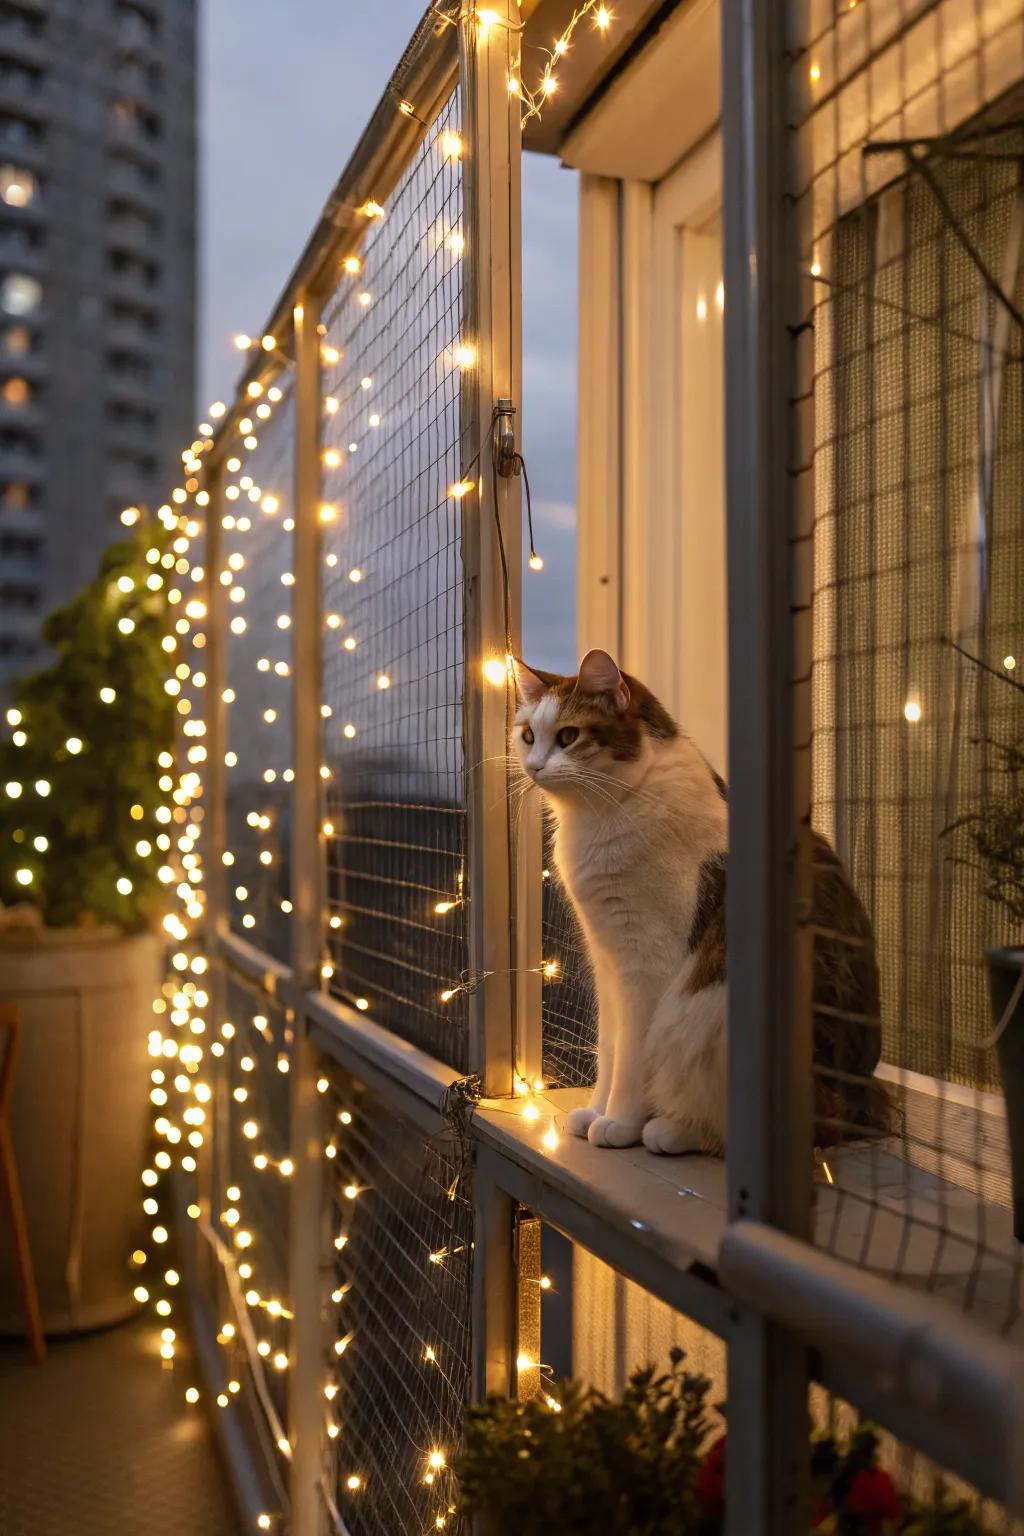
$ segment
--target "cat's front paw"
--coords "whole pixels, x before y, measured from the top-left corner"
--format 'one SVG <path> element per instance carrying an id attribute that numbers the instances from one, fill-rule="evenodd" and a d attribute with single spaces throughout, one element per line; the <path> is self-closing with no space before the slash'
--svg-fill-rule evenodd
<path id="1" fill-rule="evenodd" d="M 644 1121 L 616 1119 L 606 1115 L 597 1115 L 590 1124 L 587 1133 L 590 1143 L 597 1146 L 622 1148 L 638 1144 L 641 1140 Z"/>
<path id="2" fill-rule="evenodd" d="M 650 1152 L 665 1155 L 678 1155 L 700 1151 L 702 1144 L 701 1137 L 697 1131 L 667 1116 L 659 1116 L 648 1121 L 644 1127 L 642 1137 L 644 1145 Z"/>
<path id="3" fill-rule="evenodd" d="M 588 1136 L 589 1127 L 600 1116 L 600 1110 L 590 1106 L 579 1106 L 568 1113 L 566 1121 L 567 1131 L 571 1134 L 584 1139 Z"/>

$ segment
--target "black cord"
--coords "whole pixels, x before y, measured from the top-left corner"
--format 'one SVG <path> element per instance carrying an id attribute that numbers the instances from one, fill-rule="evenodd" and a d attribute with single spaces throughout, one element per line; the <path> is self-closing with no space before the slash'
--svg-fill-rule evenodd
<path id="1" fill-rule="evenodd" d="M 517 452 L 515 456 L 515 461 L 522 475 L 526 494 L 528 527 L 530 554 L 530 561 L 536 561 L 540 559 L 536 552 L 532 516 L 532 501 L 529 481 L 525 459 L 521 453 Z"/>

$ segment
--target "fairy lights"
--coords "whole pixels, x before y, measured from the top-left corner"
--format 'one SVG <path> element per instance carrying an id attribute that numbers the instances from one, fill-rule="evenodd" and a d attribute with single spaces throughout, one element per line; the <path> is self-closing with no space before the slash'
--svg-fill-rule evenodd
<path id="1" fill-rule="evenodd" d="M 226 1272 L 237 1277 L 234 1312 L 217 1331 L 224 1373 L 204 1390 L 182 1382 L 184 1401 L 194 1407 L 205 1397 L 228 1413 L 261 1373 L 287 1375 L 293 1368 L 290 1301 L 271 1277 L 258 1195 L 300 1177 L 288 1147 L 278 1144 L 263 1090 L 286 1090 L 295 1023 L 286 1012 L 211 1018 L 210 963 L 202 942 L 208 866 L 233 872 L 227 885 L 237 926 L 247 934 L 265 920 L 268 891 L 261 887 L 262 870 L 280 868 L 289 821 L 275 795 L 296 777 L 290 750 L 291 632 L 299 585 L 282 552 L 298 515 L 275 461 L 280 405 L 290 398 L 291 332 L 235 336 L 247 375 L 234 402 L 212 401 L 192 441 L 182 445 L 180 481 L 156 516 L 168 536 L 131 578 L 111 583 L 112 623 L 126 648 L 137 643 L 142 603 L 167 602 L 161 645 L 167 701 L 179 724 L 180 755 L 155 765 L 151 790 L 131 809 L 128 853 L 152 863 L 162 901 L 157 918 L 171 950 L 148 1037 L 153 1143 L 140 1182 L 146 1236 L 134 1259 L 135 1300 L 159 1319 L 156 1347 L 166 1369 L 182 1369 L 175 1331 L 181 1288 L 170 1245 L 167 1186 L 171 1177 L 206 1175 L 209 1129 L 227 1114 L 238 1183 L 211 1189 L 209 1205 L 190 1183 L 187 1217 L 215 1234 Z M 323 496 L 314 513 L 325 530 L 325 563 L 347 595 L 324 617 L 323 644 L 363 678 L 364 692 L 322 709 L 325 781 L 336 768 L 332 755 L 360 754 L 389 713 L 400 714 L 413 674 L 403 655 L 375 652 L 366 599 L 377 597 L 383 566 L 372 548 L 343 544 L 354 505 L 338 486 L 354 463 L 365 473 L 402 419 L 390 396 L 386 363 L 368 355 L 347 380 L 325 379 L 320 408 L 336 439 L 322 447 Z M 336 1233 L 335 1251 L 356 1263 L 355 1279 L 336 1286 L 332 1299 L 340 1307 L 360 1270 L 359 1220 L 372 1206 L 372 1187 L 349 1157 L 346 1138 L 354 1113 L 344 1108 L 316 1142 L 336 1182 L 346 1230 Z M 332 1405 L 359 1349 L 341 1323 L 326 1374 L 323 1430 L 342 1452 L 340 1487 L 352 1497 L 373 1493 L 373 1469 L 361 1464 Z M 207 752 L 224 772 L 240 766 L 254 792 L 226 847 L 209 847 Z M 367 253 L 348 252 L 339 263 L 350 315 L 358 326 L 384 316 L 383 287 Z M 460 871 L 423 896 L 422 921 L 450 933 L 466 900 Z M 485 360 L 473 334 L 437 349 L 436 366 L 453 385 Z M 425 253 L 449 271 L 466 249 L 464 234 L 447 220 L 424 234 Z M 231 663 L 230 686 L 208 661 L 208 606 L 220 612 Z M 28 891 L 38 883 L 48 847 L 38 835 L 21 847 L 14 879 Z M 446 1448 L 428 1441 L 418 1448 L 417 1477 L 443 1486 L 450 1476 Z M 419 1339 L 412 1360 L 435 1384 L 448 1365 L 443 1339 Z M 9 768 L 8 795 L 26 805 L 51 794 L 51 781 Z M 50 771 L 59 798 L 61 761 L 97 750 L 76 717 Z M 441 1280 L 461 1246 L 439 1243 L 415 1257 L 424 1275 Z M 457 169 L 468 148 L 458 131 L 438 132 L 429 150 Z M 337 980 L 328 943 L 350 917 L 325 909 L 320 977 Z M 112 719 L 124 705 L 125 686 L 116 675 L 92 691 Z M 496 689 L 510 686 L 509 660 L 499 655 L 480 660 L 484 682 Z M 350 343 L 321 331 L 322 366 L 337 370 Z M 118 894 L 138 896 L 134 865 L 128 859 L 109 877 Z M 204 475 L 216 423 L 220 423 L 219 497 Z M 386 217 L 384 205 L 370 197 L 361 208 L 368 243 Z M 608 8 L 586 5 L 573 16 L 562 58 L 583 15 L 606 27 Z M 372 1017 L 383 1012 L 374 992 L 346 995 L 352 1009 Z M 458 976 L 439 994 L 445 1003 L 478 985 L 479 977 Z M 527 1089 L 543 1146 L 557 1133 Z M 321 823 L 324 842 L 346 835 L 337 809 Z M 204 547 L 206 518 L 218 517 L 221 554 Z M 456 503 L 481 487 L 479 478 L 456 480 L 449 493 Z M 233 726 L 230 746 L 210 726 L 215 705 Z M 120 521 L 137 536 L 147 514 L 126 506 Z M 33 725 L 12 708 L 7 725 L 30 741 Z M 291 915 L 289 897 L 270 892 L 271 914 Z M 269 1510 L 255 1517 L 258 1530 L 277 1529 L 282 1516 Z M 499 24 L 496 12 L 477 12 L 482 36 Z M 270 1443 L 290 1458 L 288 1437 L 276 1433 Z M 438 1530 L 447 1523 L 447 1502 L 433 1520 Z M 321 1097 L 332 1088 L 326 1075 L 315 1082 Z"/>
<path id="2" fill-rule="evenodd" d="M 545 60 L 540 77 L 535 86 L 529 87 L 523 78 L 521 55 L 517 55 L 507 80 L 508 94 L 521 100 L 521 126 L 541 115 L 544 104 L 556 93 L 559 83 L 556 71 L 571 50 L 577 32 L 584 23 L 589 22 L 595 31 L 602 35 L 608 32 L 614 19 L 614 12 L 601 0 L 588 0 L 574 8 L 567 24 L 553 41 L 550 49 L 542 50 Z M 476 19 L 481 41 L 485 43 L 493 31 L 503 25 L 498 13 L 490 8 L 477 8 Z"/>

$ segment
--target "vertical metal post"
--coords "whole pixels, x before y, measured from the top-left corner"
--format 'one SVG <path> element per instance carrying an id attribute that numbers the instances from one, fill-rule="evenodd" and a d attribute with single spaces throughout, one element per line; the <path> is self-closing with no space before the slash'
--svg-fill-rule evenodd
<path id="1" fill-rule="evenodd" d="M 465 584 L 464 728 L 467 772 L 471 970 L 482 979 L 470 998 L 470 1064 L 489 1094 L 509 1095 L 517 1062 L 516 1025 L 522 1025 L 529 1000 L 517 986 L 517 968 L 530 952 L 530 939 L 516 924 L 520 914 L 515 875 L 505 759 L 512 702 L 509 681 L 487 682 L 483 666 L 520 650 L 521 515 L 519 478 L 498 476 L 492 454 L 494 413 L 499 400 L 511 403 L 517 444 L 521 434 L 521 311 L 520 102 L 507 88 L 517 51 L 519 17 L 516 0 L 498 0 L 489 26 L 467 15 L 460 29 L 460 73 L 465 154 L 463 164 L 468 260 L 465 267 L 463 334 L 477 348 L 477 368 L 464 371 L 462 388 L 463 476 L 475 482 L 476 493 L 462 499 Z M 485 1161 L 479 1158 L 476 1171 L 472 1339 L 474 1396 L 511 1390 L 516 1327 L 514 1205 L 486 1173 Z"/>
<path id="2" fill-rule="evenodd" d="M 205 514 L 204 552 L 206 621 L 204 724 L 206 756 L 203 777 L 203 829 L 202 842 L 206 906 L 205 915 L 206 950 L 210 963 L 210 997 L 209 1026 L 211 1036 L 216 1034 L 226 1015 L 226 978 L 216 950 L 219 935 L 228 926 L 224 859 L 227 820 L 225 754 L 227 749 L 226 708 L 223 697 L 227 679 L 226 636 L 227 632 L 226 591 L 218 579 L 224 563 L 222 514 L 224 469 L 219 457 L 211 466 L 203 482 L 208 498 Z M 204 1154 L 199 1167 L 199 1203 L 208 1220 L 226 1182 L 223 1164 L 226 1153 L 229 1077 L 226 1064 L 212 1058 L 206 1063 L 213 1078 L 214 1095 Z M 206 1245 L 202 1269 L 212 1278 L 217 1265 Z"/>
<path id="3" fill-rule="evenodd" d="M 520 478 L 497 475 L 492 458 L 493 416 L 498 400 L 509 400 L 518 413 L 513 419 L 518 442 L 521 379 L 520 168 L 521 151 L 520 102 L 507 91 L 517 39 L 518 13 L 515 0 L 501 0 L 494 23 L 485 26 L 471 16 L 462 21 L 460 47 L 464 135 L 468 146 L 463 165 L 468 254 L 464 295 L 464 334 L 477 348 L 477 366 L 462 373 L 463 473 L 477 488 L 462 501 L 465 584 L 465 669 L 464 706 L 469 824 L 470 967 L 482 980 L 470 999 L 471 1064 L 491 1094 L 510 1094 L 515 1060 L 515 915 L 505 762 L 508 725 L 508 683 L 485 680 L 484 663 L 504 660 L 508 646 L 520 645 Z M 503 567 L 507 574 L 508 635 Z"/>
<path id="4" fill-rule="evenodd" d="M 323 1416 L 321 1411 L 323 1371 L 321 1243 L 323 1159 L 323 1138 L 319 1097 L 316 1090 L 317 1054 L 308 1036 L 302 997 L 319 986 L 322 938 L 323 878 L 320 838 L 321 782 L 321 636 L 320 433 L 321 429 L 319 303 L 307 292 L 294 305 L 295 376 L 293 607 L 293 789 L 291 865 L 293 1001 L 296 1038 L 291 1075 L 291 1151 L 295 1169 L 290 1186 L 289 1235 L 289 1288 L 293 1312 L 288 1417 L 292 1452 L 290 1490 L 292 1536 L 316 1536 L 324 1524 L 321 1491 Z"/>
<path id="5" fill-rule="evenodd" d="M 786 112 L 786 31 L 790 0 L 727 0 L 723 21 L 723 104 L 727 513 L 729 628 L 730 869 L 728 898 L 730 1081 L 728 1171 L 730 1219 L 755 1218 L 804 1239 L 810 1234 L 811 1030 L 797 940 L 801 819 L 795 796 L 794 619 L 792 437 L 797 262 L 790 194 L 793 145 Z M 741 1307 L 729 1343 L 729 1435 L 727 1525 L 730 1536 L 786 1536 L 806 1526 L 807 1364 L 804 1351 L 779 1328 Z"/>

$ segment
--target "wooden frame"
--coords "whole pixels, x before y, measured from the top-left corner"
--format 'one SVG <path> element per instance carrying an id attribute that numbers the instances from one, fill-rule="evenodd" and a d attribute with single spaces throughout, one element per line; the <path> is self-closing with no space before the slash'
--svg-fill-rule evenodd
<path id="1" fill-rule="evenodd" d="M 728 1341 L 732 1387 L 730 1433 L 743 1450 L 731 1479 L 730 1524 L 735 1536 L 790 1536 L 800 1499 L 808 1380 L 819 1379 L 996 1497 L 1013 1498 L 1014 1452 L 1024 1432 L 1015 1377 L 978 1328 L 962 1320 L 929 1338 L 926 1362 L 939 1404 L 953 1394 L 982 1405 L 975 1432 L 959 1448 L 905 1371 L 905 1294 L 888 1284 L 870 1286 L 812 1246 L 805 1152 L 808 1117 L 789 1020 L 803 977 L 791 929 L 790 852 L 802 819 L 803 756 L 792 764 L 792 730 L 806 751 L 804 698 L 789 695 L 804 639 L 788 628 L 799 575 L 788 567 L 790 531 L 803 538 L 807 479 L 787 455 L 787 393 L 778 380 L 806 381 L 808 349 L 779 344 L 794 311 L 791 292 L 758 288 L 749 253 L 768 271 L 785 270 L 790 251 L 782 214 L 786 159 L 776 93 L 785 50 L 786 0 L 729 0 L 724 138 L 730 376 L 730 592 L 742 618 L 732 642 L 731 691 L 734 883 L 729 927 L 744 956 L 730 1004 L 746 1054 L 733 1068 L 730 1162 L 657 1160 L 632 1149 L 612 1156 L 571 1139 L 549 1154 L 508 1098 L 515 1072 L 539 1069 L 539 827 L 528 822 L 513 853 L 506 820 L 493 811 L 506 797 L 503 769 L 483 762 L 505 752 L 508 689 L 484 683 L 479 661 L 518 645 L 519 482 L 495 475 L 490 448 L 497 399 L 519 406 L 519 116 L 506 88 L 518 22 L 514 0 L 499 0 L 498 21 L 482 41 L 470 8 L 457 28 L 427 16 L 267 327 L 284 347 L 294 339 L 296 376 L 295 943 L 287 966 L 226 931 L 221 895 L 211 898 L 211 948 L 222 976 L 291 1008 L 298 1041 L 294 1062 L 291 1288 L 297 1313 L 290 1406 L 291 1528 L 296 1536 L 320 1536 L 325 1506 L 320 1476 L 320 1203 L 323 1185 L 313 1084 L 324 1060 L 335 1060 L 429 1137 L 444 1131 L 444 1096 L 461 1075 L 319 989 L 322 853 L 319 843 L 319 429 L 318 296 L 340 256 L 356 250 L 362 228 L 355 211 L 366 197 L 388 195 L 462 71 L 468 245 L 466 335 L 478 347 L 478 366 L 464 378 L 462 472 L 475 486 L 463 503 L 466 582 L 466 712 L 471 830 L 472 966 L 487 976 L 472 994 L 472 1062 L 489 1094 L 471 1119 L 475 1154 L 474 1393 L 514 1390 L 519 1308 L 515 1213 L 523 1207 L 677 1310 Z M 623 591 L 656 591 L 657 553 L 678 488 L 666 459 L 650 463 L 637 424 L 648 411 L 666 432 L 681 385 L 650 352 L 654 293 L 679 258 L 671 234 L 713 211 L 718 145 L 709 138 L 675 187 L 652 188 L 585 175 L 582 188 L 580 489 L 589 529 L 580 566 L 580 641 L 613 646 L 649 676 L 661 638 L 635 608 L 622 622 Z M 209 778 L 208 863 L 223 851 L 223 773 Z M 216 437 L 214 465 L 240 413 L 247 382 L 280 365 L 257 358 Z M 208 748 L 223 753 L 223 711 L 213 702 Z M 509 557 L 510 636 L 506 635 L 501 546 Z M 850 1359 L 858 1328 L 873 1330 L 872 1350 Z M 223 674 L 223 651 L 211 637 L 210 679 Z M 557 1120 L 574 1100 L 556 1092 L 550 1101 Z M 224 625 L 223 603 L 211 604 L 211 626 Z M 210 517 L 220 515 L 214 479 Z"/>

